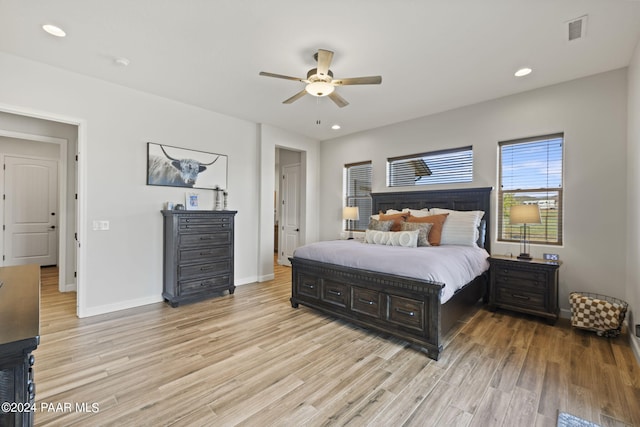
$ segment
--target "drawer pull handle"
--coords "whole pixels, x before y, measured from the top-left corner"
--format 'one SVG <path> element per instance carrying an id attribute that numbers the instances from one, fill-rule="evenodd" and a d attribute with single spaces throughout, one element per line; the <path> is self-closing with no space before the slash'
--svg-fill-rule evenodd
<path id="1" fill-rule="evenodd" d="M 311 284 L 305 284 L 307 283 L 303 284 L 303 287 L 310 289 L 315 289 L 315 285 Z"/>
<path id="2" fill-rule="evenodd" d="M 512 296 L 513 297 L 517 299 L 528 300 L 530 299 L 530 297 L 516 294 L 511 294 Z"/>
<path id="3" fill-rule="evenodd" d="M 214 269 L 215 268 L 211 266 L 207 266 L 205 267 L 201 267 L 200 270 L 202 271 L 206 271 Z"/>
<path id="4" fill-rule="evenodd" d="M 340 296 L 342 295 L 340 291 L 334 290 L 328 290 L 328 293 L 333 295 Z"/>
<path id="5" fill-rule="evenodd" d="M 201 235 L 200 240 L 211 240 L 213 239 L 209 236 L 202 236 Z"/>
<path id="6" fill-rule="evenodd" d="M 202 287 L 203 286 L 208 286 L 212 284 L 212 282 L 208 281 L 204 281 L 206 282 L 201 282 L 200 286 Z"/>
<path id="7" fill-rule="evenodd" d="M 409 311 L 398 308 L 396 308 L 395 311 L 401 314 L 407 315 L 413 317 L 415 316 L 415 313 L 413 311 Z"/>
<path id="8" fill-rule="evenodd" d="M 202 256 L 207 255 L 212 255 L 212 252 L 210 251 L 206 252 L 200 252 L 201 257 Z"/>
<path id="9" fill-rule="evenodd" d="M 368 300 L 362 298 L 358 298 L 358 301 L 365 304 L 371 305 L 375 304 L 374 301 Z"/>

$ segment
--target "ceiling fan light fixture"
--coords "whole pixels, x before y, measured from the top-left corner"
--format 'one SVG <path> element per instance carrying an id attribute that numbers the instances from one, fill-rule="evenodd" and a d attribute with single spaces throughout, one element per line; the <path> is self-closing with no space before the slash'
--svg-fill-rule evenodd
<path id="1" fill-rule="evenodd" d="M 320 97 L 326 96 L 332 93 L 336 89 L 333 85 L 327 82 L 321 81 L 315 81 L 317 82 L 312 82 L 308 84 L 305 88 L 306 92 L 313 96 Z"/>

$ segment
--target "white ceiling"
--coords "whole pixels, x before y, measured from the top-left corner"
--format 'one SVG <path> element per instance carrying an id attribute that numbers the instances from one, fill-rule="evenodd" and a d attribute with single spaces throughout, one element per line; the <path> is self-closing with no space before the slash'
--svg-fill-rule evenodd
<path id="1" fill-rule="evenodd" d="M 266 123 L 323 140 L 626 66 L 640 37 L 640 0 L 326 0 L 320 1 L 287 0 L 0 0 L 0 50 L 44 63 L 255 122 Z M 319 48 L 335 51 L 331 68 L 336 78 L 382 75 L 382 85 L 340 87 L 336 90 L 351 104 L 340 109 L 327 98 L 307 96 L 288 106 L 281 102 L 304 88 L 304 83 L 258 76 L 260 70 L 301 77 L 315 64 L 312 54 Z M 568 43 L 566 22 L 586 14 L 588 18 L 586 38 Z M 45 23 L 57 24 L 67 32 L 67 38 L 58 39 L 40 30 Z M 535 72 L 517 80 L 512 74 L 522 66 L 531 66 Z M 113 59 L 123 56 L 131 61 L 129 67 L 116 66 Z M 343 126 L 338 132 L 329 129 L 334 122 Z"/>

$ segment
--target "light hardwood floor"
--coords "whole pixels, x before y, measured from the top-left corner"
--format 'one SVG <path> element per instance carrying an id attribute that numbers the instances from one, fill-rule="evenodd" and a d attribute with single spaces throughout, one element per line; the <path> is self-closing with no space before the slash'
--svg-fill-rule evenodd
<path id="1" fill-rule="evenodd" d="M 163 426 L 211 426 L 234 425 L 257 426 L 340 425 L 403 426 L 555 426 L 559 409 L 605 426 L 640 425 L 640 369 L 629 347 L 626 334 L 615 339 L 600 338 L 591 333 L 571 329 L 566 319 L 551 327 L 542 320 L 503 311 L 493 313 L 481 306 L 449 333 L 441 360 L 435 362 L 396 339 L 366 331 L 305 308 L 293 309 L 290 305 L 290 269 L 276 266 L 276 280 L 237 287 L 235 294 L 174 308 L 161 303 L 81 320 L 75 317 L 75 293 L 59 294 L 54 269 L 42 269 L 41 344 L 35 353 L 36 406 L 56 411 L 36 413 L 36 426 Z"/>

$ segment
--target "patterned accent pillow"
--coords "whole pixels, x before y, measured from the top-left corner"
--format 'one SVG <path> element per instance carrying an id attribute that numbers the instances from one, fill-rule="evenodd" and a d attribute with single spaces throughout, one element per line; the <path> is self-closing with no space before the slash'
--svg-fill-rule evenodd
<path id="1" fill-rule="evenodd" d="M 401 223 L 406 221 L 407 217 L 409 216 L 409 212 L 401 212 L 394 214 L 385 214 L 380 212 L 379 216 L 379 220 L 384 221 L 393 220 L 394 222 L 391 228 L 391 231 L 401 231 Z"/>
<path id="2" fill-rule="evenodd" d="M 405 231 L 393 232 L 389 231 L 365 230 L 365 238 L 364 242 L 367 243 L 392 246 L 417 247 L 417 243 L 419 231 L 418 230 L 412 231 Z"/>
<path id="3" fill-rule="evenodd" d="M 402 231 L 411 231 L 418 230 L 419 232 L 417 246 L 431 246 L 428 239 L 429 233 L 433 225 L 432 223 L 408 223 L 406 222 L 402 224 Z"/>
<path id="4" fill-rule="evenodd" d="M 382 221 L 372 218 L 371 218 L 367 228 L 368 229 L 380 231 L 390 231 L 391 228 L 394 223 L 395 222 L 391 220 L 387 221 Z"/>
<path id="5" fill-rule="evenodd" d="M 447 219 L 448 213 L 443 214 L 433 215 L 423 217 L 417 217 L 409 216 L 406 222 L 413 223 L 433 223 L 432 227 L 429 233 L 428 240 L 431 246 L 439 246 L 441 242 L 441 237 L 443 225 Z"/>

